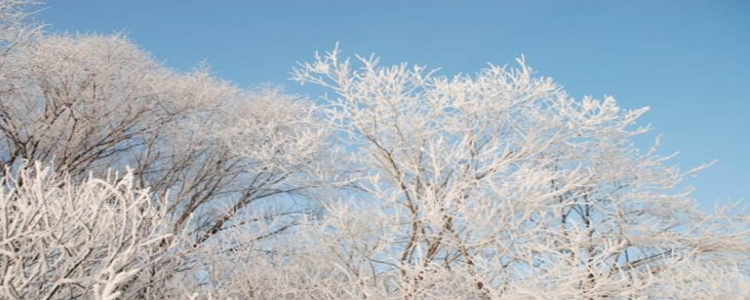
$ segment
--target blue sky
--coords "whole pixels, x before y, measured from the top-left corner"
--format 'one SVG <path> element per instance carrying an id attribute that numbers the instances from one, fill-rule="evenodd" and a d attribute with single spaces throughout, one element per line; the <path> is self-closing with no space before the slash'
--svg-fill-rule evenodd
<path id="1" fill-rule="evenodd" d="M 750 199 L 750 1 L 376 1 L 337 1 L 139 0 L 49 0 L 37 18 L 51 24 L 52 31 L 112 33 L 123 32 L 170 67 L 187 70 L 200 61 L 207 61 L 218 76 L 247 87 L 266 82 L 285 85 L 289 91 L 314 95 L 320 91 L 288 81 L 288 73 L 297 61 L 308 61 L 315 50 L 329 50 L 338 41 L 346 54 L 378 54 L 386 64 L 405 61 L 442 69 L 441 74 L 472 73 L 491 63 L 505 65 L 523 54 L 531 66 L 541 75 L 552 77 L 576 97 L 613 95 L 624 108 L 653 107 L 641 123 L 650 123 L 663 137 L 666 152 L 681 151 L 675 162 L 687 169 L 718 158 L 718 163 L 687 183 L 698 187 L 695 195 L 706 208 L 716 200 Z"/>

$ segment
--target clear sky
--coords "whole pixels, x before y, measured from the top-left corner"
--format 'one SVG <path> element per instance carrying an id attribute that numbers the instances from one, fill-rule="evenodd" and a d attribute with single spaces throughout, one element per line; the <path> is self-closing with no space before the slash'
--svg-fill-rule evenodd
<path id="1" fill-rule="evenodd" d="M 404 61 L 443 69 L 441 74 L 472 73 L 491 63 L 503 65 L 523 54 L 530 65 L 542 75 L 552 77 L 576 97 L 613 95 L 624 108 L 653 107 L 641 123 L 651 123 L 657 133 L 662 133 L 666 152 L 681 151 L 675 162 L 687 169 L 718 158 L 718 163 L 687 183 L 697 187 L 695 195 L 706 208 L 715 200 L 750 200 L 750 1 L 466 1 L 353 1 L 127 0 L 49 0 L 37 18 L 50 24 L 53 31 L 110 33 L 125 32 L 136 42 L 169 66 L 185 70 L 201 61 L 207 61 L 218 76 L 247 87 L 267 82 L 285 85 L 289 91 L 315 96 L 320 91 L 286 80 L 296 61 L 309 61 L 315 50 L 329 50 L 338 40 L 345 54 L 378 54 L 386 64 Z"/>

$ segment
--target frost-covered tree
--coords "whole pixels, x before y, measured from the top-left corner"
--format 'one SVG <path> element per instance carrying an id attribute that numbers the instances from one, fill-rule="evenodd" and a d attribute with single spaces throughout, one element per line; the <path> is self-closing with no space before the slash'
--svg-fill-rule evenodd
<path id="1" fill-rule="evenodd" d="M 148 268 L 179 256 L 176 248 L 185 237 L 170 231 L 166 206 L 160 205 L 148 190 L 134 189 L 134 177 L 132 171 L 120 175 L 113 173 L 106 179 L 89 178 L 79 182 L 72 180 L 70 176 L 57 174 L 37 163 L 15 173 L 9 172 L 1 179 L 3 185 L 0 189 L 0 212 L 2 219 L 0 230 L 0 298 L 5 299 L 86 299 L 107 300 L 122 299 L 131 293 L 142 272 Z"/>
<path id="2" fill-rule="evenodd" d="M 750 290 L 750 229 L 747 216 L 719 211 L 711 214 L 700 211 L 680 184 L 684 178 L 701 168 L 684 172 L 668 163 L 669 156 L 659 155 L 658 144 L 642 153 L 631 139 L 650 130 L 646 127 L 633 127 L 636 121 L 648 109 L 624 110 L 611 98 L 574 100 L 549 78 L 537 77 L 522 59 L 518 68 L 491 66 L 473 76 L 439 77 L 421 67 L 403 65 L 380 67 L 376 58 L 341 59 L 337 49 L 295 69 L 294 80 L 326 86 L 333 92 L 324 111 L 350 156 L 345 162 L 351 189 L 337 202 L 330 202 L 325 217 L 310 221 L 290 235 L 276 238 L 263 257 L 246 250 L 237 261 L 252 261 L 248 267 L 226 261 L 234 275 L 242 280 L 228 296 L 252 299 L 742 299 Z M 232 286 L 223 276 L 224 286 Z"/>
<path id="3" fill-rule="evenodd" d="M 259 240 L 287 230 L 308 207 L 300 199 L 304 192 L 324 185 L 314 175 L 316 164 L 323 161 L 325 129 L 311 113 L 309 105 L 300 97 L 288 95 L 273 87 L 246 91 L 214 76 L 203 66 L 191 72 L 179 72 L 165 67 L 121 35 L 73 35 L 38 32 L 32 39 L 12 39 L 18 35 L 7 32 L 21 28 L 32 28 L 22 11 L 27 1 L 2 1 L 0 13 L 3 27 L 4 48 L 0 72 L 0 175 L 8 176 L 26 171 L 35 161 L 49 167 L 53 173 L 64 174 L 71 185 L 93 178 L 104 178 L 113 172 L 131 170 L 132 185 L 148 190 L 165 214 L 167 232 L 189 235 L 192 244 L 180 244 L 191 255 L 199 255 L 201 247 L 229 228 L 242 227 Z M 203 265 L 194 257 L 177 261 L 166 259 L 144 267 L 138 276 L 146 285 L 128 284 L 130 299 L 161 299 L 180 284 L 164 284 L 178 273 L 188 273 Z M 24 187 L 24 176 L 15 180 L 15 186 Z M 90 299 L 82 293 L 73 299 Z M 165 247 L 169 244 L 157 243 L 154 247 Z"/>
<path id="4" fill-rule="evenodd" d="M 195 228 L 201 242 L 219 231 L 232 219 L 234 213 L 260 200 L 292 193 L 308 187 L 309 183 L 289 184 L 300 176 L 322 150 L 322 132 L 315 125 L 303 101 L 273 89 L 249 92 L 214 78 L 205 68 L 185 74 L 167 69 L 122 36 L 88 36 L 48 35 L 37 39 L 34 46 L 13 52 L 2 67 L 16 70 L 1 83 L 8 88 L 0 103 L 0 163 L 11 170 L 26 161 L 46 162 L 73 176 L 85 176 L 90 173 L 105 174 L 112 168 L 132 167 L 139 185 L 149 187 L 156 192 L 170 192 L 169 210 L 175 217 L 174 229 L 186 226 L 186 221 L 198 211 L 201 215 Z"/>

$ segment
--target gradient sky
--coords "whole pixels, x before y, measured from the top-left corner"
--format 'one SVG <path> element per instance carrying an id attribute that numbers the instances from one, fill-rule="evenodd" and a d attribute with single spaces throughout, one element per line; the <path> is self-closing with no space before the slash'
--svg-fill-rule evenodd
<path id="1" fill-rule="evenodd" d="M 552 77 L 576 97 L 613 95 L 624 108 L 652 107 L 640 124 L 650 123 L 663 138 L 665 153 L 679 150 L 681 154 L 672 161 L 687 169 L 717 159 L 719 163 L 687 182 L 697 188 L 695 195 L 706 208 L 716 201 L 750 199 L 750 1 L 353 1 L 127 0 L 49 0 L 36 18 L 51 24 L 51 31 L 111 33 L 123 32 L 170 67 L 187 70 L 200 61 L 207 61 L 218 76 L 245 87 L 267 82 L 285 85 L 290 92 L 309 94 L 313 99 L 320 91 L 286 80 L 296 61 L 309 61 L 315 50 L 330 50 L 338 40 L 345 55 L 377 53 L 385 64 L 407 62 L 442 68 L 441 74 L 472 73 L 491 63 L 508 65 L 523 54 L 530 65 L 541 75 Z"/>

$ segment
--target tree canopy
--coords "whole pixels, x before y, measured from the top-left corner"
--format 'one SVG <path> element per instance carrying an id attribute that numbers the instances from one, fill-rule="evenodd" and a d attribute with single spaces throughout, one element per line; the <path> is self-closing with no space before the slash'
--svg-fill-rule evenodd
<path id="1" fill-rule="evenodd" d="M 377 56 L 345 58 L 338 47 L 292 69 L 293 81 L 325 87 L 330 92 L 318 103 L 273 87 L 247 90 L 215 77 L 205 65 L 187 73 L 167 68 L 124 36 L 54 34 L 27 18 L 28 0 L 0 0 L 0 299 L 426 299 L 743 299 L 750 291 L 750 217 L 738 206 L 719 207 L 711 212 L 700 210 L 681 181 L 709 165 L 681 171 L 659 148 L 658 139 L 649 150 L 635 145 L 634 138 L 652 130 L 636 123 L 648 109 L 622 109 L 613 97 L 574 99 L 550 78 L 537 76 L 522 58 L 515 67 L 492 65 L 472 75 L 441 76 L 435 71 L 411 65 L 380 66 Z"/>

